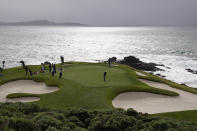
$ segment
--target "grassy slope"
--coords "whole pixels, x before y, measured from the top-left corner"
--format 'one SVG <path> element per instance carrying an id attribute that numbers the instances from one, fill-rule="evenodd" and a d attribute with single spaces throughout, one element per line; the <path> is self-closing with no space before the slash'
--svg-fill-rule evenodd
<path id="1" fill-rule="evenodd" d="M 12 93 L 14 94 L 9 94 L 5 97 L 8 98 L 15 98 L 28 97 L 40 97 L 40 95 L 38 94 L 24 93 Z"/>
<path id="2" fill-rule="evenodd" d="M 133 70 L 134 70 L 138 71 L 147 75 L 149 77 L 142 76 L 138 76 L 138 78 L 149 80 L 157 82 L 159 82 L 170 85 L 172 87 L 186 91 L 194 94 L 197 94 L 197 90 L 193 88 L 187 86 L 181 85 L 166 79 L 163 79 L 154 75 L 152 75 L 148 73 L 143 72 L 139 70 L 133 68 Z"/>
<path id="3" fill-rule="evenodd" d="M 9 69 L 4 71 L 4 77 L 0 77 L 0 85 L 9 81 L 21 79 L 31 79 L 37 81 L 44 81 L 47 85 L 52 86 L 57 85 L 60 89 L 60 90 L 52 93 L 39 95 L 41 100 L 33 103 L 37 103 L 43 107 L 54 108 L 80 107 L 92 109 L 108 109 L 113 108 L 111 101 L 116 96 L 122 92 L 133 91 L 142 91 L 149 92 L 166 95 L 175 96 L 179 94 L 169 91 L 159 89 L 151 87 L 139 81 L 136 74 L 133 69 L 128 67 L 129 66 L 120 65 L 120 67 L 113 67 L 109 68 L 106 64 L 79 63 L 78 63 L 70 63 L 73 65 L 65 65 L 67 66 L 62 65 L 63 69 L 63 77 L 60 81 L 57 74 L 53 79 L 48 72 L 44 74 L 35 75 L 34 77 L 29 76 L 25 76 L 25 71 L 20 67 Z M 103 73 L 106 69 L 108 71 L 107 76 L 107 82 L 103 82 Z M 39 71 L 40 67 L 38 66 L 30 66 L 35 71 Z M 16 96 L 17 98 L 20 94 L 15 94 L 11 96 Z M 148 78 L 154 79 L 151 75 Z M 155 77 L 155 80 L 160 79 L 160 78 Z M 171 84 L 171 81 L 166 83 Z M 187 87 L 189 91 L 191 89 Z M 23 96 L 25 94 L 21 94 Z"/>
<path id="4" fill-rule="evenodd" d="M 154 114 L 153 116 L 167 117 L 170 118 L 182 121 L 188 121 L 197 122 L 197 110 L 190 110 L 188 111 L 171 112 L 165 113 Z"/>

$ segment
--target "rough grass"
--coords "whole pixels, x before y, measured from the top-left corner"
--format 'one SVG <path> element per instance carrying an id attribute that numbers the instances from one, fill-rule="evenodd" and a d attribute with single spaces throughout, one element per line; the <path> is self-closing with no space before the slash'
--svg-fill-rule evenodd
<path id="1" fill-rule="evenodd" d="M 171 112 L 165 113 L 154 114 L 153 116 L 157 116 L 170 118 L 182 121 L 186 121 L 197 122 L 197 110 L 190 110 L 188 111 Z"/>
<path id="2" fill-rule="evenodd" d="M 10 81 L 19 80 L 33 80 L 39 82 L 45 82 L 47 86 L 57 86 L 60 88 L 58 91 L 51 93 L 39 95 L 41 101 L 33 102 L 38 104 L 42 107 L 62 109 L 63 108 L 75 107 L 77 108 L 100 109 L 113 109 L 112 102 L 113 98 L 119 94 L 123 92 L 135 91 L 136 92 L 147 92 L 165 95 L 171 96 L 175 96 L 179 95 L 175 92 L 154 88 L 147 85 L 138 80 L 138 78 L 150 79 L 156 81 L 164 82 L 169 85 L 174 86 L 175 85 L 171 82 L 155 76 L 149 75 L 146 77 L 141 77 L 136 74 L 134 69 L 124 65 L 120 65 L 117 67 L 113 67 L 109 68 L 107 64 L 101 63 L 89 63 L 73 62 L 69 62 L 68 65 L 61 64 L 57 65 L 57 69 L 62 66 L 63 70 L 63 75 L 62 79 L 58 79 L 58 72 L 53 78 L 48 71 L 42 74 L 30 76 L 26 76 L 23 68 L 19 67 L 8 69 L 3 72 L 4 77 L 0 77 L 0 85 Z M 21 97 L 25 96 L 28 97 L 34 94 L 27 94 L 23 93 L 23 94 L 18 93 L 16 94 L 11 94 L 12 98 L 17 97 Z M 33 71 L 40 71 L 40 66 L 30 66 Z M 107 70 L 107 82 L 104 82 L 103 77 L 103 72 Z M 197 93 L 188 87 L 184 87 L 184 90 L 194 93 Z M 175 86 L 177 88 L 178 83 Z"/>
<path id="3" fill-rule="evenodd" d="M 135 70 L 142 73 L 146 74 L 148 76 L 138 76 L 138 78 L 143 79 L 149 80 L 157 82 L 161 82 L 162 83 L 167 84 L 172 87 L 186 91 L 194 94 L 197 94 L 197 90 L 193 88 L 186 86 L 178 84 L 169 80 L 158 77 L 154 75 L 148 74 L 150 73 L 143 72 L 139 70 L 133 68 L 133 70 Z"/>

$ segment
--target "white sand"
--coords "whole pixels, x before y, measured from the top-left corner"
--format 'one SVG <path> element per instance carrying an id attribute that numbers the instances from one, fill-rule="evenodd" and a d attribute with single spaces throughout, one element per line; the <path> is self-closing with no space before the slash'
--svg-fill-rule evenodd
<path id="1" fill-rule="evenodd" d="M 111 102 L 114 106 L 115 107 L 120 107 L 125 109 L 132 108 L 140 112 L 152 114 L 156 113 L 169 112 L 179 111 L 188 110 L 196 110 L 197 108 L 197 95 L 187 92 L 177 89 L 171 87 L 165 84 L 160 83 L 146 80 L 140 80 L 143 82 L 153 87 L 164 89 L 172 91 L 179 93 L 180 96 L 173 97 L 161 95 L 154 94 L 150 93 L 140 92 L 131 92 L 123 93 L 114 98 L 115 99 Z"/>
<path id="2" fill-rule="evenodd" d="M 144 76 L 148 76 L 144 74 L 139 72 L 135 71 L 137 75 Z"/>
<path id="3" fill-rule="evenodd" d="M 0 86 L 0 102 L 29 102 L 36 101 L 40 100 L 40 98 L 34 97 L 29 97 L 9 99 L 5 97 L 9 94 L 16 93 L 26 93 L 39 94 L 50 93 L 58 90 L 60 88 L 56 87 L 49 87 L 44 84 L 46 83 L 40 82 L 35 82 L 31 80 L 19 80 L 17 81 L 9 82 Z"/>

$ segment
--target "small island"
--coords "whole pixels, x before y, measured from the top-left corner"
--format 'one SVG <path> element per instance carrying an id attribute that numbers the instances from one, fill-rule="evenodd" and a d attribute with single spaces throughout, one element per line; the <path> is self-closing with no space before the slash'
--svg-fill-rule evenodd
<path id="1" fill-rule="evenodd" d="M 30 21 L 16 22 L 0 22 L 0 26 L 87 26 L 87 25 L 79 23 L 69 22 L 64 22 L 60 23 L 59 21 L 59 23 L 51 21 L 45 20 L 34 20 Z"/>

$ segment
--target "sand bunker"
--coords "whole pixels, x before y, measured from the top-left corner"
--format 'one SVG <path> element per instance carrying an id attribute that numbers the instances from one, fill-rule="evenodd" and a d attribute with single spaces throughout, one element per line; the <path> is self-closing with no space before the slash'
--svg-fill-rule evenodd
<path id="1" fill-rule="evenodd" d="M 140 92 L 131 92 L 123 93 L 114 98 L 114 99 L 112 102 L 115 108 L 116 107 L 125 108 L 123 109 L 133 108 L 138 111 L 140 112 L 152 114 L 156 113 L 169 112 L 179 111 L 188 110 L 196 110 L 197 108 L 197 95 L 187 92 L 177 89 L 171 87 L 165 84 L 160 83 L 146 80 L 139 80 L 149 85 L 150 86 L 162 89 L 164 89 L 172 91 L 179 93 L 180 96 L 173 97 L 161 95 L 154 94 L 150 93 Z"/>
<path id="2" fill-rule="evenodd" d="M 56 87 L 49 87 L 44 84 L 46 83 L 40 82 L 35 82 L 31 80 L 19 80 L 17 81 L 9 82 L 0 86 L 0 102 L 29 102 L 36 101 L 40 100 L 40 98 L 34 97 L 27 97 L 19 98 L 9 99 L 5 97 L 9 94 L 16 93 L 24 93 L 41 94 L 50 93 L 58 90 L 60 88 Z"/>
<path id="3" fill-rule="evenodd" d="M 148 76 L 144 74 L 139 72 L 135 71 L 137 75 L 144 76 Z"/>

